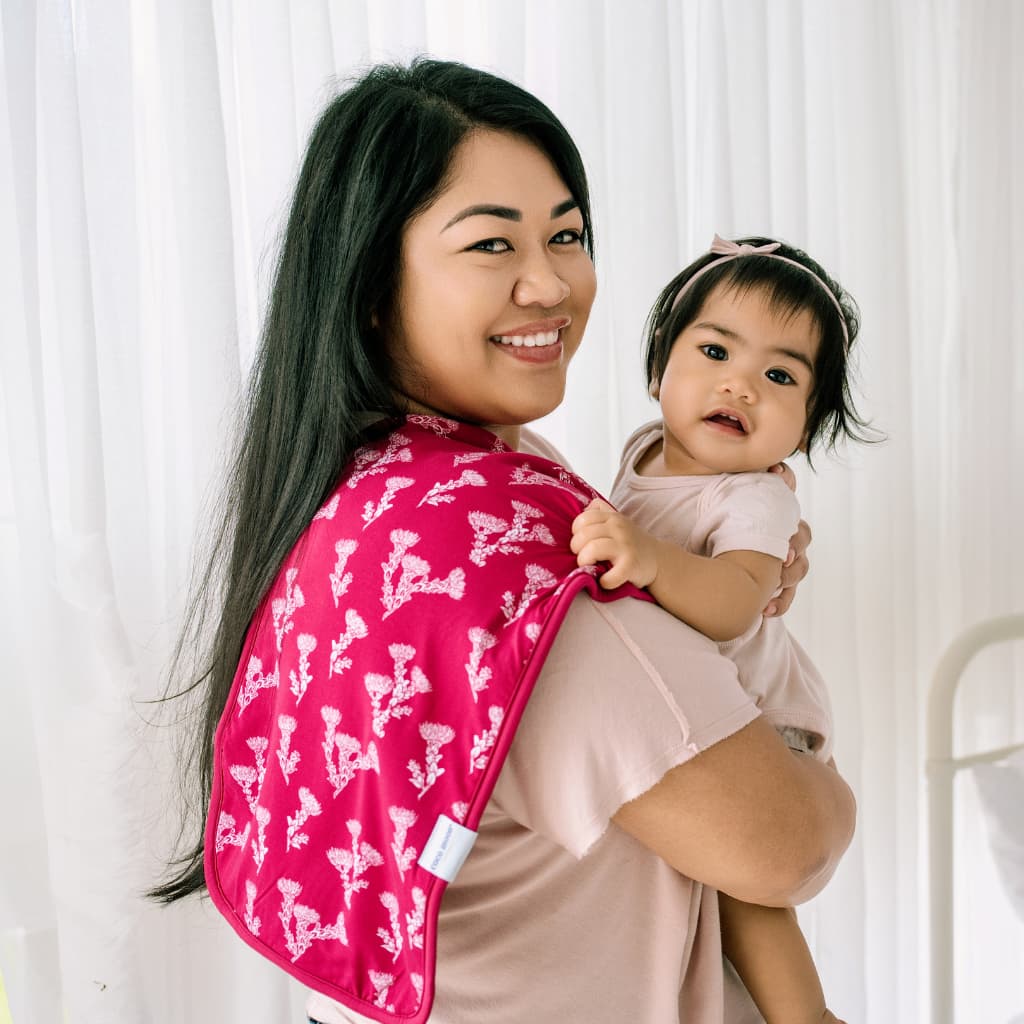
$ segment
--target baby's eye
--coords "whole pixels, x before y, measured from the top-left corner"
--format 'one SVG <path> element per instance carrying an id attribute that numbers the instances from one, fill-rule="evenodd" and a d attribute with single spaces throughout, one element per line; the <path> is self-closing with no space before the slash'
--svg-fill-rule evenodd
<path id="1" fill-rule="evenodd" d="M 483 240 L 468 247 L 470 251 L 477 251 L 493 253 L 502 253 L 511 251 L 511 246 L 505 239 L 497 238 Z"/>
<path id="2" fill-rule="evenodd" d="M 710 343 L 699 346 L 700 350 L 710 359 L 718 361 L 724 361 L 728 359 L 728 353 L 721 345 Z"/>
<path id="3" fill-rule="evenodd" d="M 766 377 L 770 380 L 778 384 L 783 385 L 795 384 L 796 380 L 785 370 L 778 368 L 774 368 L 766 371 Z"/>
<path id="4" fill-rule="evenodd" d="M 561 245 L 570 245 L 582 242 L 582 236 L 581 232 L 575 229 L 565 229 L 555 234 L 551 240 L 554 244 Z"/>

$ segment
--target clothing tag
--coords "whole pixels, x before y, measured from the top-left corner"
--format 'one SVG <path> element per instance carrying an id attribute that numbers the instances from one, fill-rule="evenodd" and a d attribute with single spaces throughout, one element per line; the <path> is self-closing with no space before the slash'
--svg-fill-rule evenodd
<path id="1" fill-rule="evenodd" d="M 463 826 L 441 813 L 418 861 L 419 866 L 448 882 L 453 881 L 469 853 L 477 837 L 477 833 Z"/>

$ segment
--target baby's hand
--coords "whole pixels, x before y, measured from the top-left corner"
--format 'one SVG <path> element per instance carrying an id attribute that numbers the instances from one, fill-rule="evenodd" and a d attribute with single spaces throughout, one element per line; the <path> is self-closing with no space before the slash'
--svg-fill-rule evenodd
<path id="1" fill-rule="evenodd" d="M 654 581 L 658 567 L 657 548 L 659 541 L 600 499 L 594 499 L 574 521 L 571 549 L 576 555 L 579 566 L 592 565 L 602 561 L 610 561 L 611 567 L 599 579 L 603 589 L 612 589 L 628 581 L 639 587 L 646 587 Z"/>

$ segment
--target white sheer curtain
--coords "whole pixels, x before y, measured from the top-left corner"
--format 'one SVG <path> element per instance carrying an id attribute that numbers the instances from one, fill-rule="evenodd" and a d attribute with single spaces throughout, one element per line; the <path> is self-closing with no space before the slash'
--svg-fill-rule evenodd
<path id="1" fill-rule="evenodd" d="M 0 0 L 0 620 L 7 667 L 0 680 L 0 855 L 0 966 L 16 1024 L 301 1020 L 302 992 L 233 938 L 206 905 L 149 908 L 139 898 L 167 846 L 168 752 L 146 725 L 183 605 L 194 534 L 221 464 L 238 387 L 251 361 L 279 228 L 307 129 L 340 77 L 372 61 L 427 52 L 493 68 L 542 96 L 564 120 L 583 150 L 595 194 L 600 295 L 565 404 L 542 427 L 598 487 L 610 484 L 622 438 L 653 411 L 641 381 L 639 329 L 658 288 L 714 234 L 773 233 L 808 248 L 848 286 L 863 307 L 859 395 L 889 442 L 798 470 L 804 513 L 814 527 L 813 569 L 788 620 L 831 682 L 838 722 L 837 758 L 860 798 L 859 835 L 833 883 L 802 915 L 833 1005 L 852 1023 L 927 1020 L 923 708 L 930 674 L 945 643 L 968 622 L 1024 607 L 1024 561 L 1018 541 L 1024 494 L 1024 185 L 1024 8 L 1014 0 L 658 0 L 610 1 L 338 0 L 178 0 Z M 983 843 L 959 844 L 961 909 L 960 1020 L 1001 1022 L 1024 1010 L 1024 928 L 1001 908 Z M 1024 734 L 1020 660 L 984 665 L 961 707 L 964 746 L 1010 742 Z"/>

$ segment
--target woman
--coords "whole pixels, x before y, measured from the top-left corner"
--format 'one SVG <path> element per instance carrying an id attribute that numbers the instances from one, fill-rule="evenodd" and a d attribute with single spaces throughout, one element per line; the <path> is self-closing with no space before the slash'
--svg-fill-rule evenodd
<path id="1" fill-rule="evenodd" d="M 205 835 L 157 896 L 169 901 L 208 886 L 242 938 L 314 988 L 309 1014 L 326 1024 L 370 1018 L 445 1021 L 735 1021 L 750 1010 L 723 970 L 713 887 L 761 904 L 788 904 L 813 895 L 826 881 L 853 833 L 853 796 L 834 770 L 792 754 L 763 721 L 712 644 L 631 591 L 609 605 L 569 552 L 571 520 L 592 494 L 525 425 L 559 405 L 569 361 L 581 342 L 595 292 L 587 185 L 578 152 L 559 121 L 539 101 L 512 84 L 458 64 L 419 60 L 409 68 L 376 67 L 330 105 L 312 134 L 290 214 L 233 481 L 224 589 L 196 739 L 201 793 L 213 796 Z M 422 742 L 426 749 L 393 771 L 387 745 Z M 445 858 L 476 841 L 460 873 Z M 390 815 L 390 847 L 377 833 Z"/>

